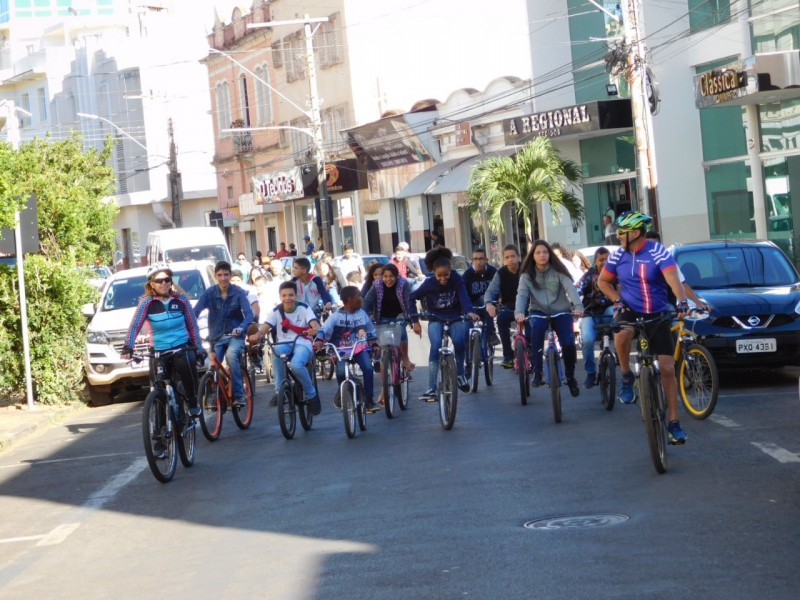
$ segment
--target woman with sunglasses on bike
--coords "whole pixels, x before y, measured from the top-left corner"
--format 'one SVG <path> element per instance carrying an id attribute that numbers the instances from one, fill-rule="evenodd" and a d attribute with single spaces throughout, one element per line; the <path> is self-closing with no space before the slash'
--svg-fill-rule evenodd
<path id="1" fill-rule="evenodd" d="M 170 356 L 163 365 L 166 373 L 176 372 L 183 387 L 183 392 L 190 407 L 190 416 L 197 417 L 202 411 L 197 405 L 197 376 L 196 361 L 205 361 L 198 324 L 188 297 L 173 281 L 173 271 L 164 263 L 158 263 L 151 266 L 147 273 L 145 292 L 139 302 L 127 334 L 121 354 L 123 359 L 131 358 L 136 340 L 142 328 L 147 324 L 150 332 L 150 346 L 158 352 L 182 348 L 187 349 L 184 353 Z M 151 374 L 155 371 L 151 367 Z"/>
<path id="2" fill-rule="evenodd" d="M 573 397 L 579 396 L 580 391 L 577 381 L 574 376 L 577 354 L 573 328 L 573 315 L 582 316 L 583 306 L 570 274 L 567 269 L 546 241 L 536 239 L 522 265 L 515 309 L 515 318 L 518 323 L 522 323 L 528 318 L 530 326 L 529 340 L 531 345 L 534 373 L 533 386 L 542 385 L 543 357 L 543 349 L 550 318 L 559 341 L 561 348 L 567 384 Z"/>

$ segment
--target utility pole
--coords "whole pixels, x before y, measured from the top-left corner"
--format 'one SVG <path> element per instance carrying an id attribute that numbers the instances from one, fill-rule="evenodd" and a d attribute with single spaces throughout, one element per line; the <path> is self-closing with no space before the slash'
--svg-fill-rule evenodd
<path id="1" fill-rule="evenodd" d="M 631 90 L 631 101 L 637 162 L 637 182 L 639 190 L 640 209 L 654 219 L 654 229 L 660 230 L 660 224 L 657 194 L 657 175 L 654 148 L 652 116 L 650 112 L 647 90 L 647 70 L 646 51 L 643 41 L 644 34 L 641 19 L 639 0 L 620 0 L 625 47 L 630 49 L 628 56 L 628 72 Z"/>
<path id="2" fill-rule="evenodd" d="M 182 180 L 180 172 L 177 165 L 177 149 L 174 138 L 173 120 L 169 117 L 168 121 L 169 151 L 169 173 L 168 177 L 170 196 L 172 211 L 172 219 L 174 227 L 178 228 L 182 226 L 181 210 L 180 203 L 182 196 Z"/>
<path id="3" fill-rule="evenodd" d="M 332 217 L 329 213 L 328 208 L 329 200 L 327 186 L 327 176 L 325 165 L 319 93 L 318 95 L 316 68 L 313 47 L 313 35 L 320 24 L 328 21 L 328 17 L 312 18 L 306 13 L 302 19 L 297 19 L 281 21 L 272 21 L 265 23 L 248 23 L 247 29 L 270 28 L 286 25 L 303 25 L 306 45 L 306 61 L 310 87 L 310 97 L 311 111 L 303 111 L 309 119 L 311 132 L 314 141 L 318 175 L 318 182 L 320 206 L 320 237 L 327 252 L 333 252 L 331 228 L 332 224 Z M 312 28 L 312 24 L 317 24 L 317 28 Z"/>

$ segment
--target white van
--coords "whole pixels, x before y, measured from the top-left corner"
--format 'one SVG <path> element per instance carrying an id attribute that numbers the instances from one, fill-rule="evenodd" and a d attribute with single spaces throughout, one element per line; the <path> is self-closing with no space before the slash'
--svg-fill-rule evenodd
<path id="1" fill-rule="evenodd" d="M 187 228 L 167 229 L 152 232 L 148 234 L 146 254 L 149 264 L 165 261 L 170 262 L 193 260 L 207 260 L 214 263 L 220 260 L 225 260 L 232 263 L 232 258 L 223 233 L 218 227 L 185 227 Z"/>

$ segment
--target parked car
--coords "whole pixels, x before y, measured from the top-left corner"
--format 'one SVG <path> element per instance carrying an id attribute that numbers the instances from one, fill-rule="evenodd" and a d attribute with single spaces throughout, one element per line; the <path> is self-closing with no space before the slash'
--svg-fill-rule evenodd
<path id="1" fill-rule="evenodd" d="M 611 252 L 612 252 L 621 246 L 618 245 L 600 245 L 596 246 L 593 246 L 577 249 L 582 254 L 593 264 L 594 260 L 594 255 L 597 249 L 603 247 L 607 248 Z"/>
<path id="2" fill-rule="evenodd" d="M 378 254 L 367 254 L 361 255 L 354 253 L 353 256 L 361 259 L 366 271 L 373 262 L 377 262 L 381 264 L 387 264 L 389 261 L 389 256 Z M 343 273 L 341 270 L 341 262 L 344 258 L 344 255 L 334 257 L 333 262 L 333 267 L 340 285 L 345 285 L 347 273 Z"/>
<path id="3" fill-rule="evenodd" d="M 728 240 L 676 245 L 672 247 L 674 257 L 686 279 L 698 295 L 713 306 L 712 316 L 693 325 L 702 342 L 711 351 L 719 368 L 777 367 L 800 364 L 800 277 L 794 266 L 778 246 L 768 241 L 732 241 Z"/>
<path id="4" fill-rule="evenodd" d="M 137 305 L 143 293 L 148 266 L 116 272 L 110 277 L 98 303 L 84 305 L 84 313 L 91 317 L 87 332 L 86 352 L 84 358 L 86 376 L 91 403 L 95 405 L 108 404 L 122 388 L 132 389 L 149 383 L 147 360 L 137 364 L 121 359 L 120 353 Z M 208 261 L 172 262 L 173 281 L 185 291 L 193 306 L 206 288 L 214 283 L 213 264 Z M 207 317 L 205 312 L 199 320 L 202 338 L 207 337 Z M 136 351 L 146 351 L 148 343 L 136 344 Z"/>
<path id="5" fill-rule="evenodd" d="M 461 275 L 470 267 L 470 263 L 468 259 L 462 255 L 454 253 L 451 263 L 454 270 Z M 427 268 L 424 263 L 425 253 L 410 253 L 409 256 L 413 257 L 419 264 L 421 272 L 427 277 L 433 276 L 432 274 Z"/>

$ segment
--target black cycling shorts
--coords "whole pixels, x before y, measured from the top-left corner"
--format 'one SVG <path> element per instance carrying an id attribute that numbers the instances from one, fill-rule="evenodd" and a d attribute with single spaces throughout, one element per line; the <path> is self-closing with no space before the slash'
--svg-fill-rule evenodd
<path id="1" fill-rule="evenodd" d="M 651 353 L 657 355 L 667 355 L 671 356 L 674 354 L 675 344 L 671 331 L 671 320 L 663 320 L 655 323 L 649 323 L 645 325 L 645 330 L 650 343 Z M 657 317 L 663 313 L 650 314 L 640 313 L 628 309 L 623 311 L 618 311 L 615 316 L 615 322 L 619 324 L 624 323 L 634 323 L 637 318 L 652 319 Z"/>

